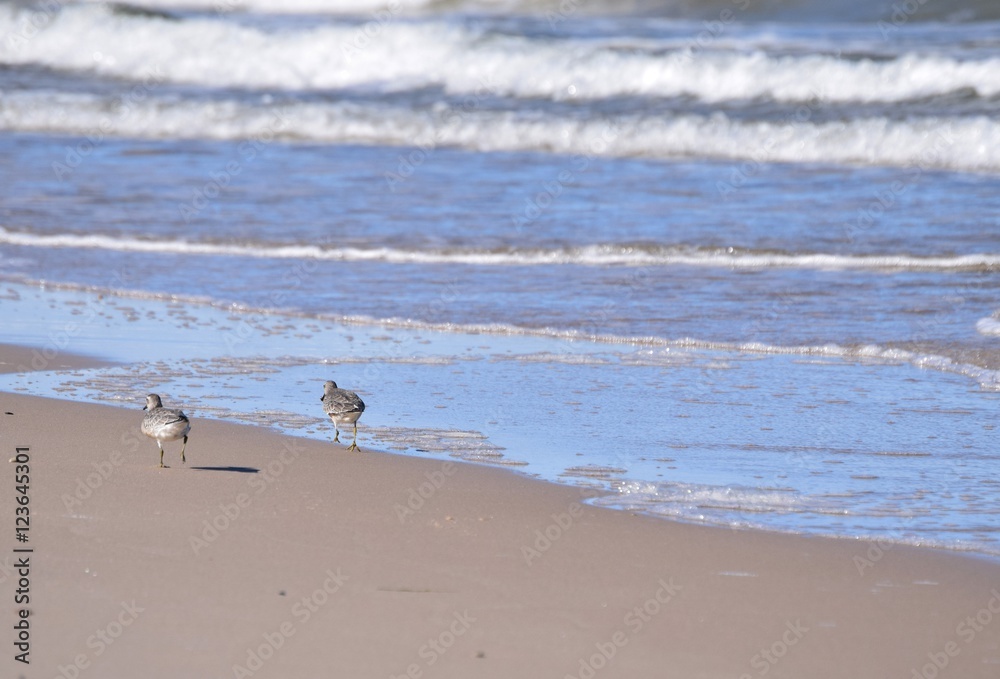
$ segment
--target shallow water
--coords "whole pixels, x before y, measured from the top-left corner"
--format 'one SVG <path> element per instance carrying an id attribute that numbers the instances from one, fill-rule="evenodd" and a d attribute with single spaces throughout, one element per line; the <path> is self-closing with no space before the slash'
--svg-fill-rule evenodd
<path id="1" fill-rule="evenodd" d="M 11 286 L 3 303 L 9 340 L 43 346 L 41 358 L 63 346 L 125 361 L 118 367 L 2 377 L 0 388 L 140 408 L 144 393 L 155 390 L 193 416 L 237 420 L 326 440 L 333 436 L 318 403 L 325 378 L 356 389 L 369 404 L 361 424 L 361 446 L 432 457 L 445 456 L 507 466 L 556 482 L 588 485 L 609 491 L 597 502 L 689 520 L 822 534 L 864 536 L 999 554 L 1000 507 L 994 481 L 993 415 L 1000 393 L 978 389 L 968 377 L 924 369 L 899 359 L 616 344 L 528 336 L 482 335 L 338 323 L 306 316 L 266 315 L 166 299 L 104 297 L 99 302 L 92 293 Z M 190 454 L 199 456 L 195 426 Z"/>

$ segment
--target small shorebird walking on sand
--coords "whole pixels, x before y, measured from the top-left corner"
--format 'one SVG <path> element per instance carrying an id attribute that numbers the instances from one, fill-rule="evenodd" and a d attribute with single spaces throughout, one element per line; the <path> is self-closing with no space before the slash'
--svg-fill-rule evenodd
<path id="1" fill-rule="evenodd" d="M 335 426 L 336 435 L 333 442 L 339 442 L 339 424 L 354 424 L 354 440 L 347 450 L 359 450 L 356 442 L 357 434 L 357 421 L 365 410 L 365 404 L 356 393 L 338 388 L 334 381 L 327 381 L 324 385 L 324 394 L 321 398 L 324 410 Z"/>
<path id="2" fill-rule="evenodd" d="M 160 468 L 164 467 L 163 460 L 163 441 L 173 441 L 183 438 L 181 457 L 182 463 L 186 462 L 185 455 L 186 444 L 190 430 L 190 423 L 188 418 L 181 410 L 164 408 L 159 395 L 150 393 L 146 398 L 146 404 L 143 409 L 147 411 L 141 426 L 142 433 L 156 440 L 160 451 Z"/>

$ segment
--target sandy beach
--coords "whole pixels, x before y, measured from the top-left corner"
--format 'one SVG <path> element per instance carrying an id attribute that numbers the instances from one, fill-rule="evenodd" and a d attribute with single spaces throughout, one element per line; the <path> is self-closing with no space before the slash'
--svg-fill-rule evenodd
<path id="1" fill-rule="evenodd" d="M 911 547 L 704 527 L 587 506 L 585 491 L 543 483 L 503 470 L 443 460 L 418 459 L 279 435 L 260 428 L 200 419 L 195 411 L 186 465 L 179 462 L 179 443 L 168 444 L 166 469 L 159 469 L 156 444 L 139 433 L 142 402 L 132 410 L 2 393 L 4 455 L 26 464 L 7 464 L 3 509 L 8 525 L 2 578 L 8 629 L 3 675 L 30 677 L 624 677 L 995 678 L 1000 665 L 1000 566 L 989 560 Z M 15 474 L 28 471 L 31 519 L 28 543 L 15 542 Z M 28 664 L 17 662 L 10 640 L 21 609 L 29 609 Z M 8 369 L 31 354 L 7 347 L 0 358 Z M 13 548 L 32 548 L 22 575 Z M 27 589 L 28 604 L 12 604 L 17 589 Z"/>

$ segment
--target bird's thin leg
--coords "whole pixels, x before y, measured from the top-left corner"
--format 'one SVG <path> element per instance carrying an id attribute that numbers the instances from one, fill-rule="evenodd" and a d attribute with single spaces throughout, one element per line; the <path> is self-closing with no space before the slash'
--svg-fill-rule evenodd
<path id="1" fill-rule="evenodd" d="M 335 424 L 335 437 L 333 441 L 333 442 L 338 443 L 339 443 L 339 430 Z"/>
<path id="2" fill-rule="evenodd" d="M 162 447 L 162 443 L 158 440 L 157 441 L 160 451 L 160 462 L 159 467 L 162 468 L 166 466 L 163 463 L 163 459 L 164 451 Z"/>
<path id="3" fill-rule="evenodd" d="M 357 445 L 356 438 L 357 440 L 357 424 L 355 421 L 354 426 L 354 439 L 352 443 L 347 450 L 360 450 Z"/>
<path id="4" fill-rule="evenodd" d="M 186 462 L 185 454 L 186 444 L 188 440 L 188 436 L 184 436 L 181 454 L 182 463 Z"/>

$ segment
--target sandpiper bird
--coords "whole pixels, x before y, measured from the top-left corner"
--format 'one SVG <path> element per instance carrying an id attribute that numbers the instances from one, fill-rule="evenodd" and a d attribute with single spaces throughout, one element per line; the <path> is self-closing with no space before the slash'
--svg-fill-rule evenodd
<path id="1" fill-rule="evenodd" d="M 188 418 L 181 410 L 164 408 L 159 395 L 150 393 L 146 398 L 146 406 L 142 409 L 148 411 L 144 417 L 141 427 L 142 433 L 156 440 L 160 450 L 160 468 L 164 467 L 163 460 L 163 441 L 173 441 L 183 438 L 183 443 L 181 453 L 181 461 L 185 462 L 185 451 L 190 429 L 190 423 Z"/>
<path id="2" fill-rule="evenodd" d="M 324 410 L 335 426 L 336 435 L 333 442 L 339 442 L 339 424 L 354 424 L 354 440 L 347 450 L 354 450 L 359 449 L 356 442 L 357 434 L 357 421 L 365 409 L 365 403 L 353 392 L 338 388 L 334 381 L 327 381 L 324 385 L 324 394 L 321 398 Z"/>

